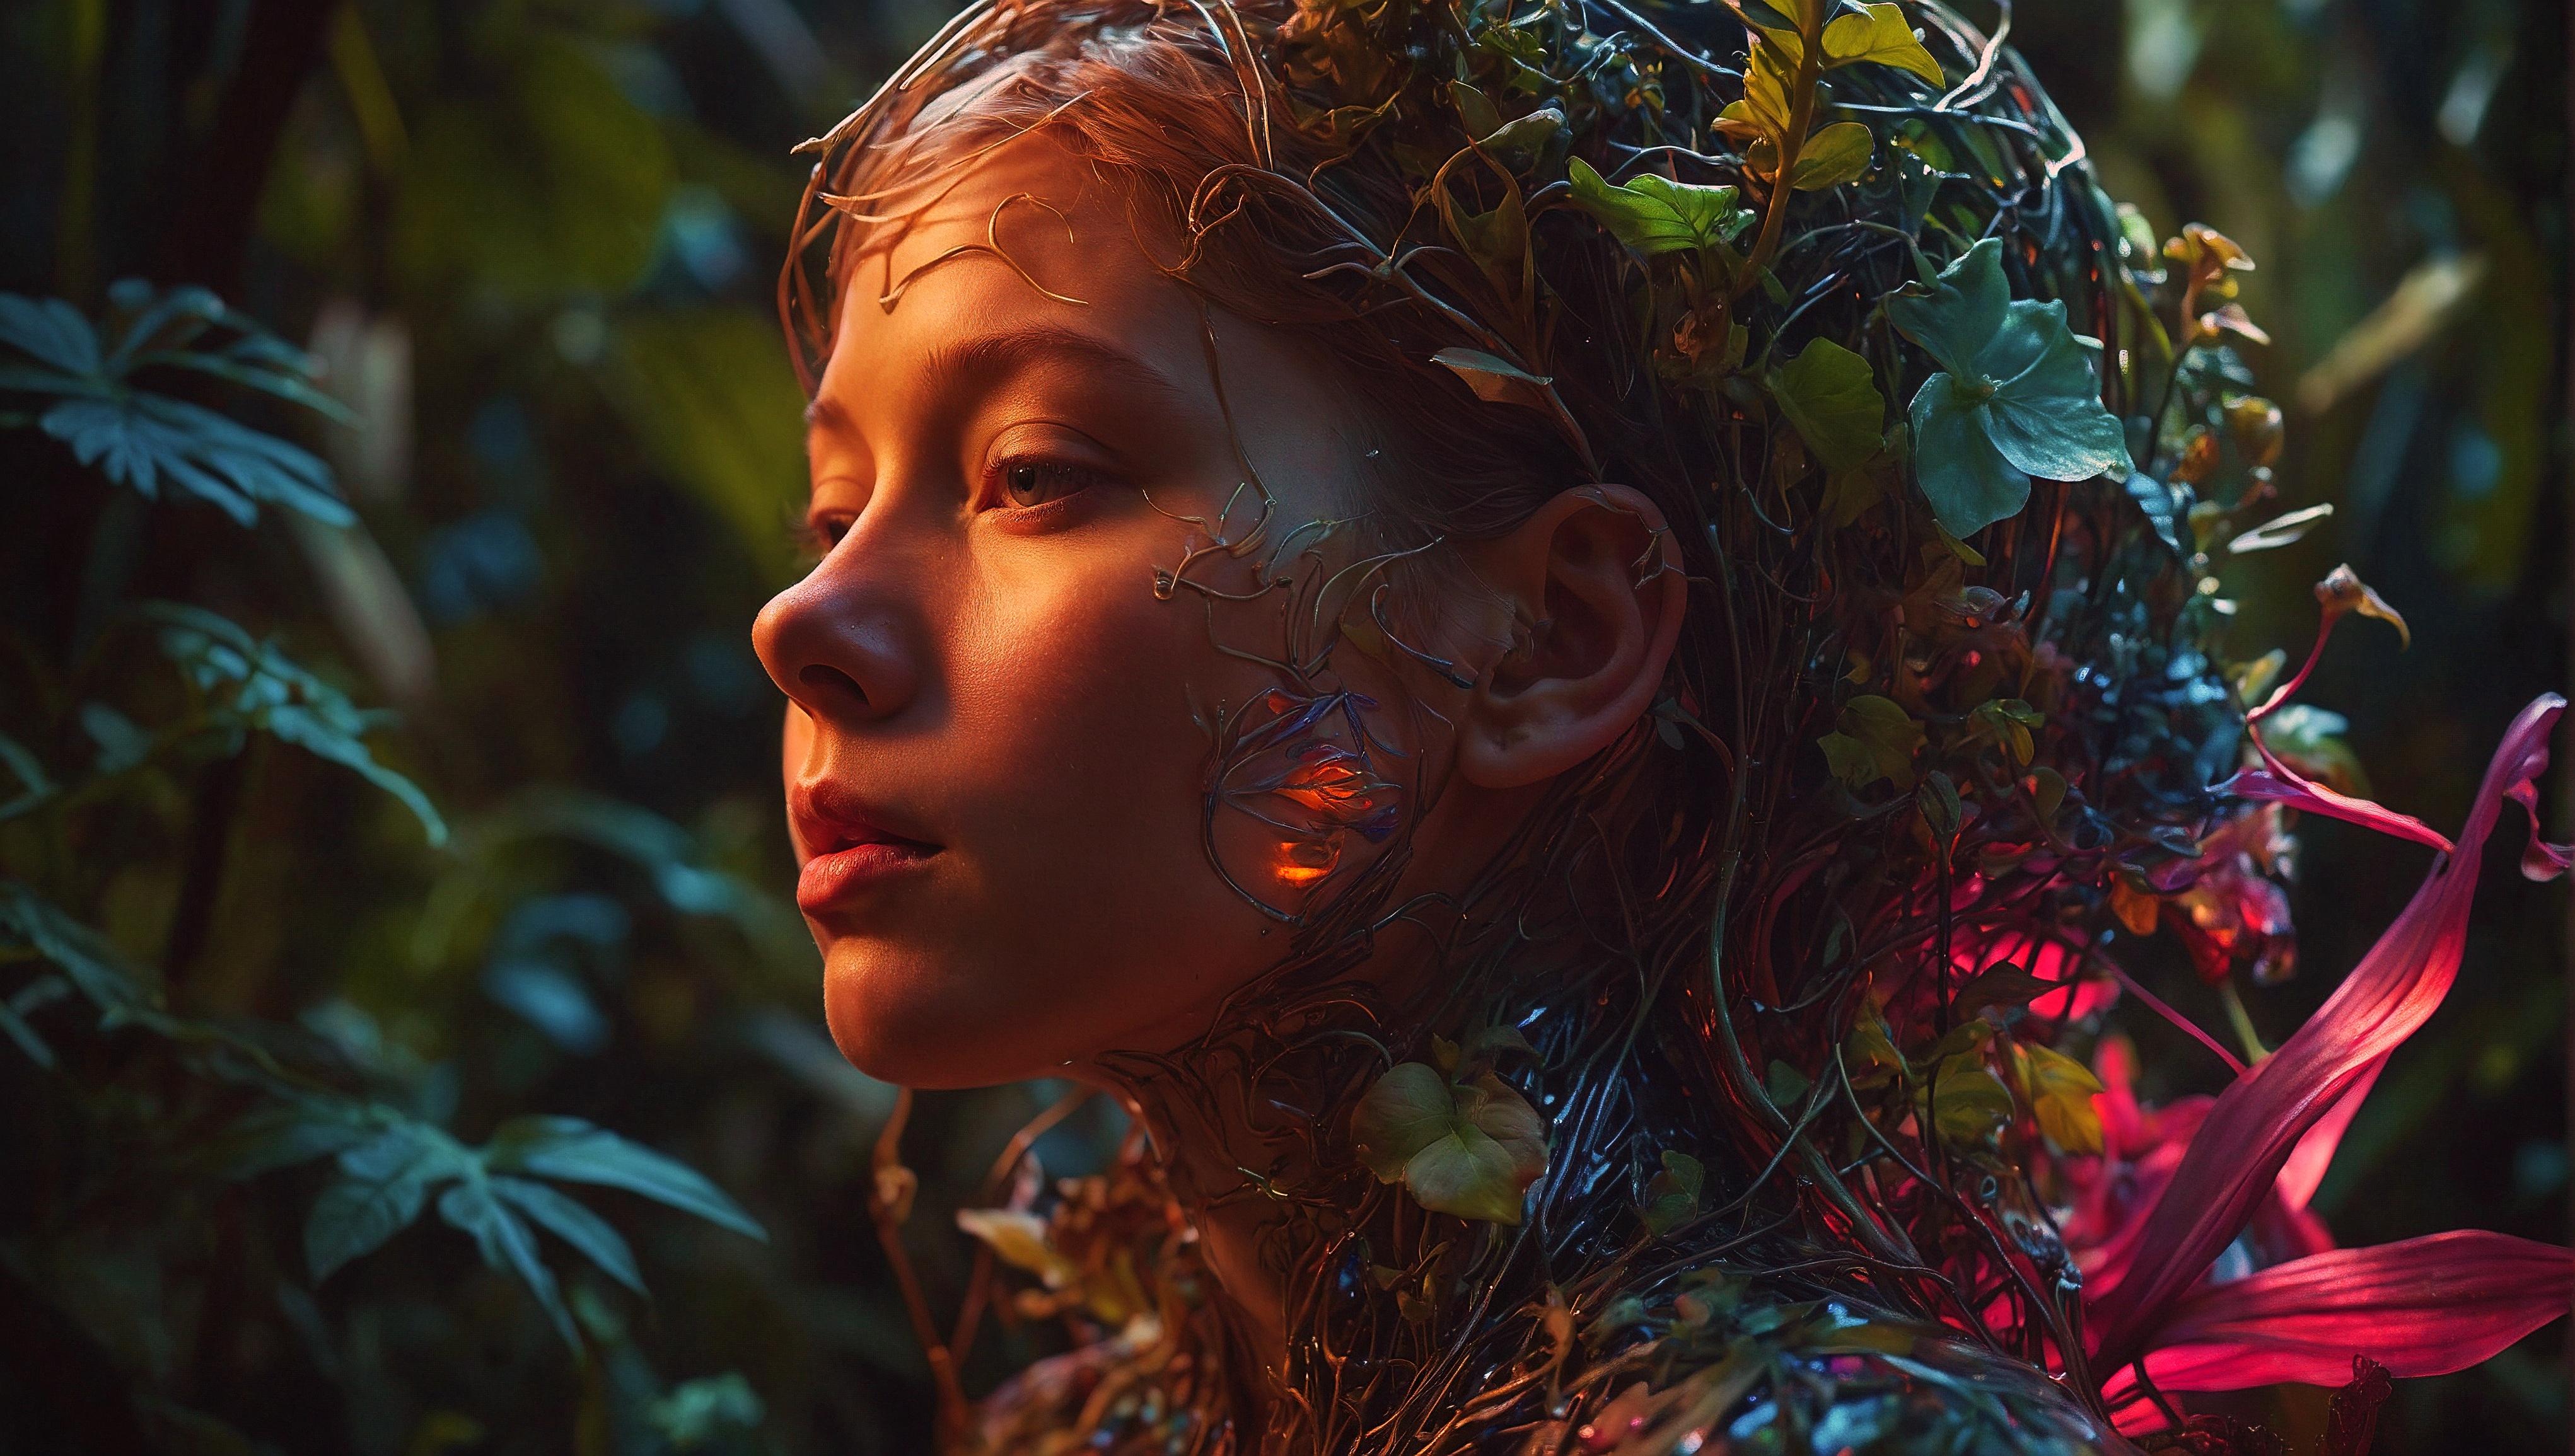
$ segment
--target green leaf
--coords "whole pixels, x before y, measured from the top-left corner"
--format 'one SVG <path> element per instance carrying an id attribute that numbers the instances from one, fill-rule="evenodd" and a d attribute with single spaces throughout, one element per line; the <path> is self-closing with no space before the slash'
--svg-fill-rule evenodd
<path id="1" fill-rule="evenodd" d="M 2186 557 L 2190 554 L 2180 541 L 2181 516 L 2176 501 L 2174 488 L 2141 472 L 2132 472 L 2127 478 L 2126 493 L 2137 505 L 2156 537 L 2177 556 Z"/>
<path id="2" fill-rule="evenodd" d="M 333 525 L 347 525 L 356 519 L 339 497 L 329 467 L 300 447 L 241 425 L 207 408 L 147 393 L 131 392 L 112 398 L 74 398 L 54 405 L 38 421 L 42 431 L 64 442 L 82 465 L 95 467 L 112 482 L 128 486 L 147 499 L 157 499 L 162 480 L 214 504 L 245 526 L 254 523 L 260 503 L 279 505 Z"/>
<path id="3" fill-rule="evenodd" d="M 1426 1063 L 1408 1062 L 1395 1066 L 1370 1087 L 1353 1114 L 1351 1135 L 1357 1156 L 1384 1182 L 1403 1182 L 1423 1209 L 1496 1223 L 1519 1224 L 1525 1190 L 1546 1167 L 1546 1124 L 1520 1095 L 1486 1071 L 1464 1084 L 1454 1083 Z"/>
<path id="4" fill-rule="evenodd" d="M 0 822 L 15 817 L 31 810 L 51 797 L 57 788 L 34 753 L 12 737 L 0 733 L 0 764 L 18 781 L 21 791 L 15 796 L 0 802 Z"/>
<path id="5" fill-rule="evenodd" d="M 1648 1180 L 1644 1190 L 1643 1220 L 1651 1232 L 1659 1236 L 1698 1213 L 1704 1182 L 1704 1167 L 1695 1157 L 1675 1150 L 1665 1150 L 1660 1155 L 1661 1170 Z"/>
<path id="6" fill-rule="evenodd" d="M 1878 695 L 1861 695 L 1849 701 L 1838 716 L 1836 730 L 1819 739 L 1832 772 L 1854 791 L 1882 778 L 1892 781 L 1898 789 L 1910 790 L 1915 782 L 1912 759 L 1925 740 L 1924 729 L 1897 703 Z"/>
<path id="7" fill-rule="evenodd" d="M 1863 1088 L 1882 1085 L 1893 1077 L 1910 1075 L 1910 1069 L 1894 1045 L 1887 1023 L 1874 1002 L 1864 1006 L 1845 1040 L 1843 1050 L 1853 1086 Z"/>
<path id="8" fill-rule="evenodd" d="M 1795 357 L 1772 373 L 1769 382 L 1774 399 L 1815 457 L 1831 471 L 1848 473 L 1860 469 L 1883 448 L 1885 401 L 1875 385 L 1873 370 L 1863 357 L 1830 340 L 1819 338 L 1810 341 Z"/>
<path id="9" fill-rule="evenodd" d="M 1753 220 L 1753 212 L 1737 207 L 1738 188 L 1677 183 L 1652 173 L 1641 173 L 1628 184 L 1610 184 L 1580 158 L 1571 159 L 1568 168 L 1574 204 L 1608 228 L 1620 241 L 1647 258 L 1684 249 L 1708 249 L 1732 240 Z"/>
<path id="10" fill-rule="evenodd" d="M 1984 1141 L 2011 1123 L 2015 1108 L 2009 1089 L 1984 1062 L 1981 1051 L 1967 1051 L 1943 1058 L 1939 1063 L 1932 1095 L 1934 1124 L 1944 1140 L 1967 1145 Z"/>
<path id="11" fill-rule="evenodd" d="M 0 879 L 0 935 L 31 948 L 62 971 L 72 984 L 101 1011 L 112 1016 L 139 1008 L 148 1001 L 145 974 L 127 960 L 122 950 L 100 932 L 75 919 L 19 881 Z"/>
<path id="12" fill-rule="evenodd" d="M 1985 407 L 1987 436 L 2013 467 L 2029 475 L 2059 481 L 2086 480 L 2116 470 L 2124 476 L 2131 468 L 2122 425 L 2101 406 L 2094 364 L 2100 345 L 2069 333 L 2063 301 L 2016 301 L 2009 306 L 2006 325 L 1980 355 L 1977 364 L 1997 385 Z"/>
<path id="13" fill-rule="evenodd" d="M 592 1210 L 543 1183 L 496 1174 L 489 1179 L 492 1193 L 504 1201 L 513 1204 L 538 1224 L 559 1236 L 603 1271 L 638 1294 L 647 1293 L 627 1243 L 613 1226 Z"/>
<path id="14" fill-rule="evenodd" d="M 1794 1108 L 1802 1103 L 1813 1082 L 1804 1073 L 1784 1060 L 1773 1058 L 1768 1066 L 1764 1084 L 1765 1093 L 1774 1105 L 1785 1110 Z"/>
<path id="15" fill-rule="evenodd" d="M 1810 134 L 1800 149 L 1796 164 L 1791 173 L 1790 184 L 1796 190 L 1812 191 L 1846 183 L 1859 177 L 1867 168 L 1873 155 L 1874 137 L 1862 123 L 1847 121 L 1829 125 Z"/>
<path id="16" fill-rule="evenodd" d="M 523 1173 L 555 1180 L 621 1188 L 757 1239 L 767 1239 L 764 1229 L 710 1181 L 688 1166 L 577 1118 L 531 1114 L 504 1122 L 481 1154 L 485 1166 L 496 1172 Z"/>
<path id="17" fill-rule="evenodd" d="M 271 642 L 259 640 L 224 617 L 182 604 L 158 602 L 139 605 L 138 614 L 163 624 L 162 650 L 208 700 L 210 726 L 262 731 L 352 769 L 395 796 L 418 818 L 432 846 L 446 842 L 448 827 L 424 792 L 406 776 L 376 760 L 360 735 L 376 728 L 386 715 L 359 710 L 338 690 L 291 661 Z"/>
<path id="18" fill-rule="evenodd" d="M 1946 84 L 1941 70 L 1905 19 L 1900 6 L 1891 2 L 1866 4 L 1863 14 L 1846 14 L 1833 19 L 1823 31 L 1822 41 L 1827 69 L 1860 62 L 1873 62 L 1909 71 L 1936 88 Z"/>
<path id="19" fill-rule="evenodd" d="M 540 1258 L 532 1229 L 499 1200 L 490 1179 L 468 1177 L 447 1188 L 436 1205 L 443 1220 L 474 1237 L 486 1265 L 498 1271 L 515 1273 L 536 1297 L 565 1343 L 577 1353 L 582 1349 L 579 1335 L 563 1302 L 555 1276 Z"/>

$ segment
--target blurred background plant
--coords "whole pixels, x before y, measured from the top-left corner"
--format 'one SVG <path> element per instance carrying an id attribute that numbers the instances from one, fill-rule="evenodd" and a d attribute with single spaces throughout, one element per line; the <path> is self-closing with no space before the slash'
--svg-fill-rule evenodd
<path id="1" fill-rule="evenodd" d="M 23 296 L 0 324 L 0 1451 L 917 1451 L 927 1448 L 933 1385 L 871 1215 L 873 1150 L 897 1095 L 842 1063 L 821 1029 L 815 957 L 793 913 L 775 782 L 777 700 L 746 646 L 749 617 L 795 571 L 801 404 L 767 301 L 801 175 L 787 156 L 946 18 L 925 0 L 26 0 L 0 16 L 0 291 Z M 2307 641 L 2313 581 L 2346 559 L 2408 617 L 2415 643 L 2349 633 L 2312 682 L 2378 793 L 2435 823 L 2456 821 L 2499 727 L 2532 693 L 2566 684 L 2565 15 L 2557 0 L 2023 0 L 2013 35 L 2157 238 L 2205 221 L 2252 255 L 2238 297 L 2271 340 L 2238 348 L 2284 416 L 2281 503 L 2335 508 L 2303 541 L 2222 568 L 2242 657 Z M 2551 898 L 2494 865 L 2458 995 L 2394 1061 L 2316 1202 L 2348 1244 L 2463 1224 L 2566 1237 L 2564 927 Z M 2276 1042 L 2349 965 L 2422 872 L 2420 849 L 2309 820 L 2299 861 L 2300 975 L 2239 992 L 2250 1031 Z M 909 1240 L 929 1305 L 953 1311 L 976 1266 L 952 1213 L 978 1200 L 1013 1132 L 1065 1090 L 1045 1083 L 919 1098 L 899 1149 L 921 1180 Z M 2560 1331 L 2464 1375 L 2401 1387 L 2379 1450 L 2534 1449 L 2565 1440 Z M 1095 1099 L 1036 1141 L 1048 1177 L 1097 1170 L 1124 1130 Z M 977 1391 L 1041 1346 L 1036 1328 L 1005 1317 L 972 1351 L 964 1383 Z M 2224 995 L 2170 953 L 2142 973 L 2203 1025 L 2229 1024 Z M 2152 1017 L 2125 1018 L 2172 1096 L 2201 1072 Z M 2321 1394 L 2284 1390 L 2245 1411 L 2292 1428 L 2320 1419 Z"/>

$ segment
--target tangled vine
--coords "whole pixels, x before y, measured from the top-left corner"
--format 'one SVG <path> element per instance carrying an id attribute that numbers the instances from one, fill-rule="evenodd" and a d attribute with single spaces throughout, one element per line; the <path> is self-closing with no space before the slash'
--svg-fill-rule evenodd
<path id="1" fill-rule="evenodd" d="M 1251 592 L 1284 600 L 1273 693 L 1212 717 L 1208 811 L 1269 815 L 1313 896 L 1289 914 L 1289 951 L 1187 1049 L 1124 1063 L 1272 1151 L 1234 1187 L 1178 1189 L 1181 1203 L 1265 1202 L 1288 1292 L 1288 1368 L 1260 1391 L 1212 1318 L 1181 1215 L 1145 1156 L 1064 1192 L 1052 1219 L 976 1223 L 991 1246 L 954 1340 L 914 1312 L 946 1386 L 949 1437 L 972 1445 L 953 1363 L 980 1317 L 993 1253 L 1046 1276 L 1014 1309 L 1072 1319 L 1091 1347 L 1018 1394 L 1047 1424 L 987 1424 L 990 1450 L 1690 1451 L 1716 1429 L 1832 1449 L 1929 1431 L 1976 1449 L 2093 1450 L 2152 1387 L 2099 1364 L 2085 1326 L 2085 1233 L 2066 1222 L 2104 1145 L 2089 1051 L 2124 977 L 2105 946 L 2171 922 L 2211 973 L 2286 970 L 2290 937 L 2269 879 L 2279 826 L 2211 793 L 2245 756 L 2245 707 L 2279 667 L 2223 668 L 2217 560 L 2292 541 L 2317 512 L 2270 515 L 2282 422 L 2226 343 L 2260 331 L 2230 300 L 2242 253 L 2202 227 L 2163 243 L 2096 186 L 2079 142 L 2007 44 L 1930 0 L 1646 5 L 1643 0 L 1107 0 L 1066 6 L 1001 0 L 966 9 L 871 101 L 824 138 L 779 302 L 808 374 L 829 351 L 854 239 L 990 147 L 914 175 L 889 162 L 933 128 L 942 99 L 1029 55 L 1025 129 L 1084 126 L 1084 50 L 1154 45 L 1232 83 L 1238 126 L 1190 194 L 1165 199 L 1187 248 L 1171 275 L 1231 307 L 1224 258 L 1293 282 L 1300 328 L 1373 339 L 1395 365 L 1449 380 L 1456 428 L 1494 433 L 1565 485 L 1632 484 L 1662 509 L 1690 587 L 1685 637 L 1654 711 L 1610 750 L 1562 777 L 1478 882 L 1437 902 L 1395 897 L 1418 772 L 1373 728 L 1335 653 L 1455 675 L 1399 635 L 1398 576 L 1440 533 L 1366 541 L 1354 565 L 1326 571 L 1323 543 L 1368 523 L 1308 524 L 1211 522 L 1157 595 L 1216 594 L 1189 569 L 1208 553 L 1256 563 Z M 1437 944 L 1435 990 L 1397 1004 L 1353 972 L 1397 921 Z M 881 1218 L 892 1251 L 906 1198 L 894 1128 L 881 1151 Z M 1401 1129 L 1446 1127 L 1471 1167 Z M 1386 851 L 1343 859 L 1352 832 Z"/>

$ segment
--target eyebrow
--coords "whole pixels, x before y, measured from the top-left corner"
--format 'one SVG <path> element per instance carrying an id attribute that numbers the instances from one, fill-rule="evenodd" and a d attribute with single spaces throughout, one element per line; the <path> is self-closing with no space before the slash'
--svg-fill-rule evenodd
<path id="1" fill-rule="evenodd" d="M 920 371 L 932 395 L 946 395 L 969 383 L 992 384 L 1040 363 L 1065 363 L 1102 380 L 1180 401 L 1189 400 L 1188 393 L 1161 371 L 1139 357 L 1084 332 L 1056 324 L 1038 323 L 974 336 L 934 347 Z M 804 411 L 809 429 L 854 430 L 854 423 L 838 400 L 818 396 Z"/>

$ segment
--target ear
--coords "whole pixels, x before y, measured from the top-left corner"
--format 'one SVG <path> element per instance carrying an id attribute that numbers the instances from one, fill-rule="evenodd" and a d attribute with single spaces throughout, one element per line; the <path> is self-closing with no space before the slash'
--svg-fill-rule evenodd
<path id="1" fill-rule="evenodd" d="M 1468 781 L 1487 788 L 1511 788 L 1542 781 L 1591 757 L 1632 727 L 1654 702 L 1686 612 L 1686 582 L 1661 515 L 1651 502 L 1630 487 L 1584 486 L 1559 495 L 1506 536 L 1460 548 L 1470 569 L 1512 605 L 1511 647 L 1480 674 L 1460 716 L 1456 766 Z"/>

